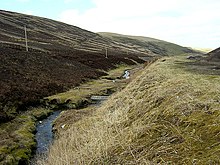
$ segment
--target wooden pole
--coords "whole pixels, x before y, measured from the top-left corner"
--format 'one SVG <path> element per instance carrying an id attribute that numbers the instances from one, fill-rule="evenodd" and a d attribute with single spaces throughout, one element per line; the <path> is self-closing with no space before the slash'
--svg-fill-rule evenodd
<path id="1" fill-rule="evenodd" d="M 108 58 L 108 49 L 106 47 L 106 54 L 105 58 Z"/>
<path id="2" fill-rule="evenodd" d="M 27 29 L 25 24 L 24 28 L 25 32 L 25 40 L 26 50 L 28 53 L 28 47 L 27 34 Z"/>

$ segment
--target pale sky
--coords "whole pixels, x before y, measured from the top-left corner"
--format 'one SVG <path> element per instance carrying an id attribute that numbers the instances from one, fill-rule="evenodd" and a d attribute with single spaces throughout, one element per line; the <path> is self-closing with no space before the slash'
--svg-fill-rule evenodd
<path id="1" fill-rule="evenodd" d="M 210 48 L 214 49 L 220 46 L 220 0 L 0 0 L 0 9 L 29 14 L 49 18 L 77 26 L 84 29 L 95 32 L 111 32 L 130 35 L 134 35 L 150 37 L 159 39 L 175 43 L 184 46 L 196 48 Z"/>

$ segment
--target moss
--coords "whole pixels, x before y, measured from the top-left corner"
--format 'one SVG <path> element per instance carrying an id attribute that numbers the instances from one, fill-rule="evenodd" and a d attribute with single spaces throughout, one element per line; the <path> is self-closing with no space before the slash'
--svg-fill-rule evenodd
<path id="1" fill-rule="evenodd" d="M 8 146 L 1 146 L 0 151 L 0 162 L 3 161 L 5 156 L 9 153 L 10 153 L 10 150 L 6 147 Z"/>
<path id="2" fill-rule="evenodd" d="M 15 151 L 11 154 L 15 157 L 16 160 L 21 161 L 27 161 L 29 159 L 31 152 L 29 150 L 25 149 L 20 149 Z"/>
<path id="3" fill-rule="evenodd" d="M 213 154 L 214 153 L 219 152 L 220 147 L 220 143 L 218 142 L 220 138 L 220 126 L 217 120 L 220 116 L 220 112 L 218 111 L 211 112 L 197 111 L 198 112 L 194 112 L 189 116 L 182 119 L 183 124 L 179 126 L 183 128 L 183 134 L 185 137 L 186 143 L 190 144 L 192 146 L 192 150 L 186 154 L 191 155 L 192 155 L 196 158 L 202 159 L 204 160 L 206 159 L 208 161 Z M 206 158 L 203 156 L 206 155 Z"/>
<path id="4" fill-rule="evenodd" d="M 8 103 L 8 104 L 4 106 L 3 110 L 6 114 L 9 119 L 12 119 L 16 117 L 17 113 L 16 108 L 17 110 L 16 106 L 11 103 Z"/>
<path id="5" fill-rule="evenodd" d="M 32 112 L 30 112 L 32 116 L 36 118 L 37 120 L 41 120 L 45 118 L 50 115 L 53 111 L 50 109 L 40 108 L 36 108 L 32 110 L 30 111 Z"/>
<path id="6" fill-rule="evenodd" d="M 42 119 L 48 116 L 51 112 L 51 110 L 42 108 L 34 108 L 25 113 L 18 116 L 13 120 L 11 122 L 5 123 L 0 125 L 0 135 L 1 137 L 4 141 L 4 145 L 0 146 L 0 164 L 23 164 L 27 163 L 27 160 L 30 159 L 31 155 L 35 149 L 36 147 L 36 143 L 34 135 L 36 128 L 36 121 L 40 119 Z"/>
<path id="7" fill-rule="evenodd" d="M 88 103 L 90 102 L 90 99 L 91 95 L 106 95 L 111 94 L 117 90 L 126 86 L 126 82 L 125 84 L 123 80 L 121 80 L 116 83 L 112 82 L 112 80 L 106 80 L 106 78 L 115 79 L 119 77 L 123 74 L 124 70 L 135 68 L 136 66 L 119 65 L 116 69 L 111 70 L 107 72 L 109 76 L 104 76 L 97 80 L 93 80 L 80 85 L 80 86 L 70 90 L 66 92 L 60 93 L 56 95 L 51 96 L 45 99 L 48 105 L 53 109 L 58 109 L 62 108 L 67 109 L 83 107 Z"/>
<path id="8" fill-rule="evenodd" d="M 11 155 L 7 155 L 5 159 L 2 163 L 2 164 L 7 165 L 17 165 L 18 163 L 15 158 Z"/>

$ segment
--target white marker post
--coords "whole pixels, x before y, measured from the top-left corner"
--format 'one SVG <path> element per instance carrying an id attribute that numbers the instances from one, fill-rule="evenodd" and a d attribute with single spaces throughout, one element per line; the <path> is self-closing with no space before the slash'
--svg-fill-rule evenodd
<path id="1" fill-rule="evenodd" d="M 27 36 L 27 32 L 26 25 L 24 26 L 25 36 L 25 41 L 26 45 L 25 43 L 26 47 L 26 51 L 28 52 L 28 45 Z"/>

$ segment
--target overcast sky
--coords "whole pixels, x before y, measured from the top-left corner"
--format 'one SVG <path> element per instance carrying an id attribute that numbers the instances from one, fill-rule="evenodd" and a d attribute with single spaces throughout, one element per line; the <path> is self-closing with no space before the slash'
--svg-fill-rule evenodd
<path id="1" fill-rule="evenodd" d="M 220 0 L 0 0 L 0 9 L 24 13 L 53 19 L 77 26 L 93 32 L 111 32 L 132 35 L 136 35 L 156 38 L 179 44 L 179 45 L 197 48 L 215 48 L 220 47 Z"/>

